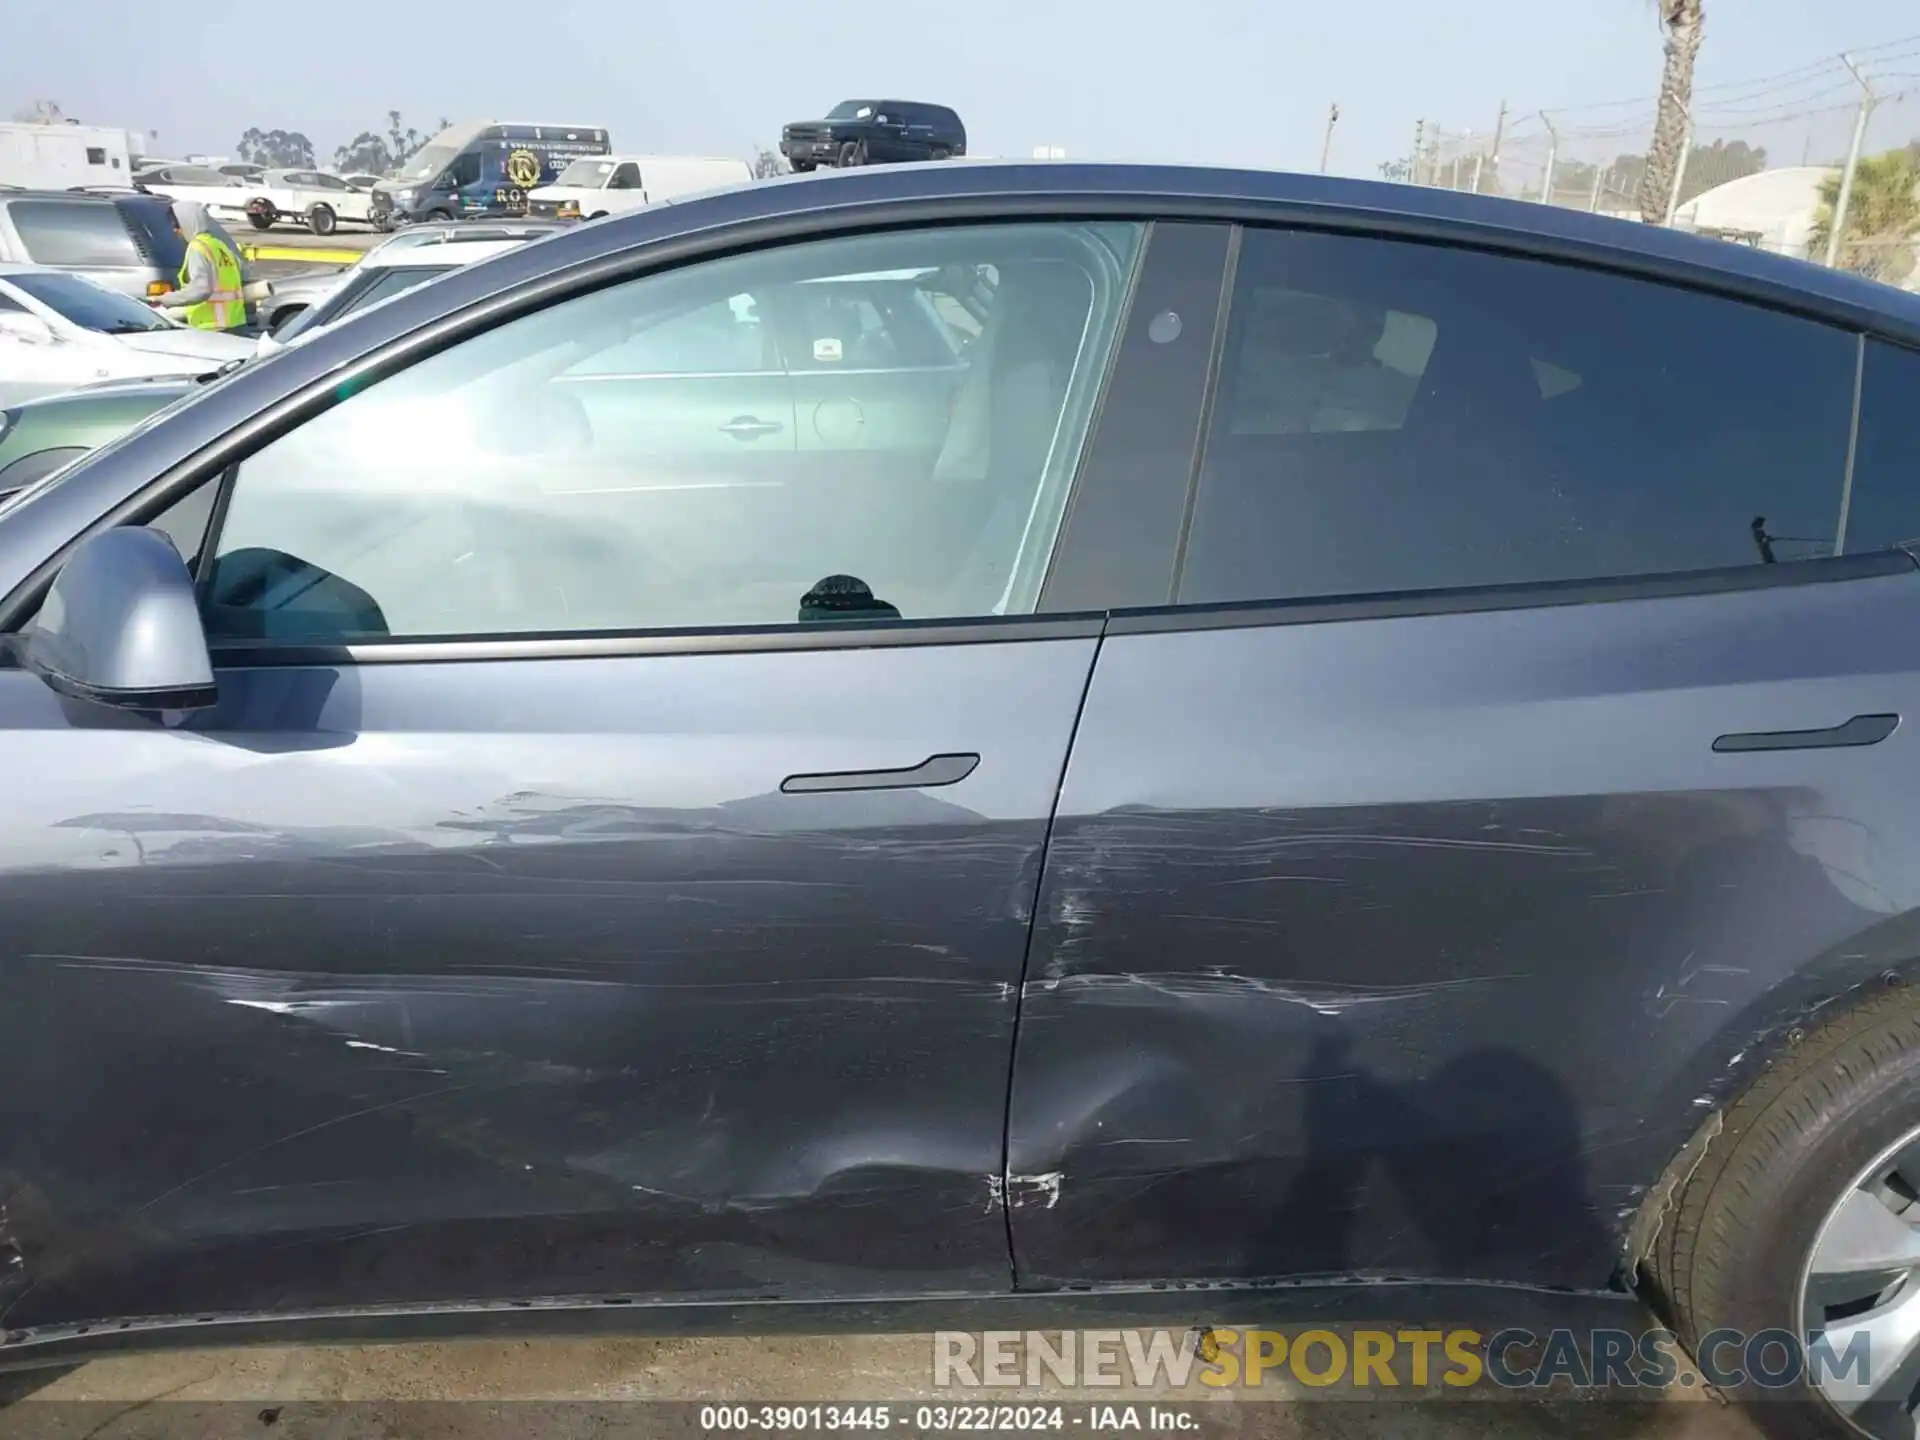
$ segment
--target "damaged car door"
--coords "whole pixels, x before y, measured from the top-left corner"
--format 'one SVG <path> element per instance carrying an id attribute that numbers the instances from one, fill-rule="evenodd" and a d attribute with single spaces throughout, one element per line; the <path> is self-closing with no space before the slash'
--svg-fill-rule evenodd
<path id="1" fill-rule="evenodd" d="M 1065 777 L 1028 966 L 1010 1111 L 1011 1227 L 1021 1285 L 1356 1276 L 1494 1280 L 1599 1289 L 1609 1282 L 1635 1209 L 1711 1103 L 1710 1084 L 1751 1038 L 1749 1008 L 1823 957 L 1898 909 L 1912 830 L 1891 733 L 1913 705 L 1910 557 L 1837 554 L 1860 338 L 1841 327 L 1657 279 L 1389 238 L 1248 227 L 1244 230 L 1172 603 L 1114 617 L 1107 629 Z"/>
<path id="2" fill-rule="evenodd" d="M 781 1298 L 1007 1290 L 1008 1248 L 1000 1195 L 1008 1051 L 1044 836 L 1101 622 L 1035 615 L 1143 226 L 1038 222 L 929 228 L 791 242 L 606 285 L 432 347 L 401 337 L 374 384 L 340 385 L 314 356 L 292 352 L 171 422 L 239 424 L 306 384 L 276 439 L 239 438 L 194 490 L 129 518 L 167 534 L 192 574 L 218 695 L 152 693 L 34 663 L 36 624 L 105 626 L 127 587 L 54 595 L 0 668 L 8 817 L 0 878 L 0 1207 L 19 1263 L 0 1273 L 0 1308 L 15 1335 L 107 1319 L 540 1299 Z M 733 297 L 853 274 L 989 266 L 1009 291 L 1048 289 L 1057 304 L 992 316 L 961 406 L 894 469 L 835 475 L 828 455 L 736 465 L 738 447 L 652 447 L 554 383 L 588 351 Z M 355 335 L 449 303 L 420 291 L 319 340 L 346 355 Z M 65 501 L 50 490 L 7 513 L 15 537 Z M 107 459 L 131 465 L 153 430 Z"/>

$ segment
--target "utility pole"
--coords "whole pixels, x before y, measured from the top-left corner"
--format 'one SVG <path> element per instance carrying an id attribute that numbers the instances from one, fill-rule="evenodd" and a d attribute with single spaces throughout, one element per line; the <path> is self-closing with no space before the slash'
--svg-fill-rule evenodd
<path id="1" fill-rule="evenodd" d="M 1498 170 L 1500 158 L 1500 152 L 1508 110 L 1508 103 L 1503 99 L 1500 105 L 1492 138 L 1490 157 L 1477 158 L 1474 177 L 1474 193 L 1481 193 L 1482 159 L 1489 159 L 1496 188 L 1498 184 Z"/>
<path id="2" fill-rule="evenodd" d="M 1335 103 L 1330 105 L 1319 166 L 1320 173 L 1325 174 L 1328 169 L 1331 145 L 1335 127 L 1339 118 L 1339 106 Z"/>
<path id="3" fill-rule="evenodd" d="M 1540 199 L 1542 204 L 1552 204 L 1554 173 L 1557 159 L 1558 143 L 1557 131 L 1546 111 L 1540 111 L 1539 115 L 1549 135 L 1549 147 L 1545 163 Z"/>
<path id="4" fill-rule="evenodd" d="M 1413 149 L 1409 170 L 1409 179 L 1411 184 L 1418 185 L 1423 183 L 1425 133 L 1425 123 L 1422 119 L 1416 121 Z"/>
<path id="5" fill-rule="evenodd" d="M 1860 72 L 1849 55 L 1843 53 L 1840 58 L 1862 91 L 1849 150 L 1831 220 L 1825 263 L 1830 268 L 1835 267 L 1838 261 L 1853 188 L 1868 122 L 1877 99 L 1869 82 Z"/>
<path id="6" fill-rule="evenodd" d="M 1693 123 L 1690 114 L 1684 129 L 1673 181 L 1662 222 L 1667 228 L 1672 226 L 1678 209 L 1691 151 L 1693 147 Z"/>
<path id="7" fill-rule="evenodd" d="M 1592 190 L 1588 209 L 1590 213 L 1598 213 L 1606 174 L 1606 168 L 1596 165 Z"/>

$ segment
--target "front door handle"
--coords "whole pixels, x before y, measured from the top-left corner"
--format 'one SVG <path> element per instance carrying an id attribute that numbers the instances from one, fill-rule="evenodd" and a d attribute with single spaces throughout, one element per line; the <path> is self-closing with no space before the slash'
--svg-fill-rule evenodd
<path id="1" fill-rule="evenodd" d="M 800 774 L 787 777 L 779 787 L 785 793 L 809 793 L 900 788 L 927 788 L 951 785 L 963 780 L 977 768 L 981 757 L 974 753 L 949 753 L 932 756 L 918 766 L 901 769 Z"/>
<path id="2" fill-rule="evenodd" d="M 1826 729 L 1726 734 L 1715 739 L 1711 748 L 1716 752 L 1735 753 L 1800 749 L 1857 747 L 1877 744 L 1892 734 L 1900 722 L 1898 714 L 1857 715 L 1841 725 Z"/>
<path id="3" fill-rule="evenodd" d="M 783 428 L 778 422 L 764 421 L 752 415 L 741 415 L 718 427 L 720 432 L 732 436 L 738 440 L 745 441 L 756 439 L 779 432 Z"/>

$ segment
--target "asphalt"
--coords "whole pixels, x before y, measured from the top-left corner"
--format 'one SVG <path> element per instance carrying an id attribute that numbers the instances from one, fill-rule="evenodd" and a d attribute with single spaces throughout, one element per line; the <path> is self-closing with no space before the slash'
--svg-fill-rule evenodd
<path id="1" fill-rule="evenodd" d="M 0 1411 L 0 1436 L 37 1440 L 150 1440 L 174 1435 L 267 1437 L 277 1440 L 473 1440 L 717 1432 L 701 1405 L 891 1402 L 895 1429 L 925 1434 L 912 1415 L 920 1403 L 1065 1401 L 1066 1429 L 1126 1429 L 1118 1412 L 1132 1406 L 1143 1430 L 1155 1428 L 1154 1411 L 1177 1418 L 1159 1428 L 1280 1440 L 1355 1440 L 1387 1434 L 1397 1440 L 1601 1440 L 1758 1440 L 1759 1432 L 1743 1417 L 1697 1387 L 1673 1390 L 1668 1399 L 1629 1401 L 1442 1398 L 1436 1387 L 1388 1399 L 1295 1398 L 1307 1392 L 1295 1385 L 1270 1400 L 1224 1399 L 1221 1391 L 1115 1388 L 1096 1393 L 1024 1388 L 962 1395 L 934 1386 L 932 1337 L 923 1335 L 814 1338 L 594 1339 L 416 1344 L 405 1346 L 250 1348 L 102 1359 L 53 1378 L 0 1377 L 18 1390 L 40 1385 Z M 1115 1416 L 1102 1417 L 1095 1405 L 1115 1406 Z M 805 1415 L 783 1433 L 808 1428 Z"/>

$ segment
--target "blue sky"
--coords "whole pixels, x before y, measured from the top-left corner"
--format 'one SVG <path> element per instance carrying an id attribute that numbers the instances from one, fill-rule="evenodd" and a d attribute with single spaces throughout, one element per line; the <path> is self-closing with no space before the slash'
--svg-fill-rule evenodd
<path id="1" fill-rule="evenodd" d="M 878 93 L 950 103 L 964 115 L 976 154 L 1026 155 L 1037 143 L 1061 144 L 1073 158 L 1195 160 L 1302 168 L 1316 166 L 1329 101 L 1342 106 L 1331 169 L 1361 175 L 1409 149 L 1415 118 L 1489 130 L 1502 97 L 1519 112 L 1648 95 L 1656 89 L 1661 50 L 1652 0 L 1356 0 L 1300 6 L 1265 0 L 1184 0 L 1176 5 L 1083 0 L 896 0 L 854 7 L 748 0 L 660 6 L 610 0 L 443 0 L 341 8 L 336 21 L 318 4 L 87 0 L 86 4 L 8 0 L 0 56 L 0 115 L 45 97 L 84 121 L 158 131 L 157 153 L 228 152 L 247 126 L 303 130 L 323 154 L 394 107 L 423 130 L 441 116 L 607 125 L 618 149 L 750 155 L 789 119 L 815 115 L 842 97 Z M 1842 50 L 1920 32 L 1920 12 L 1895 0 L 1710 0 L 1701 81 L 1735 81 L 1789 70 Z"/>

